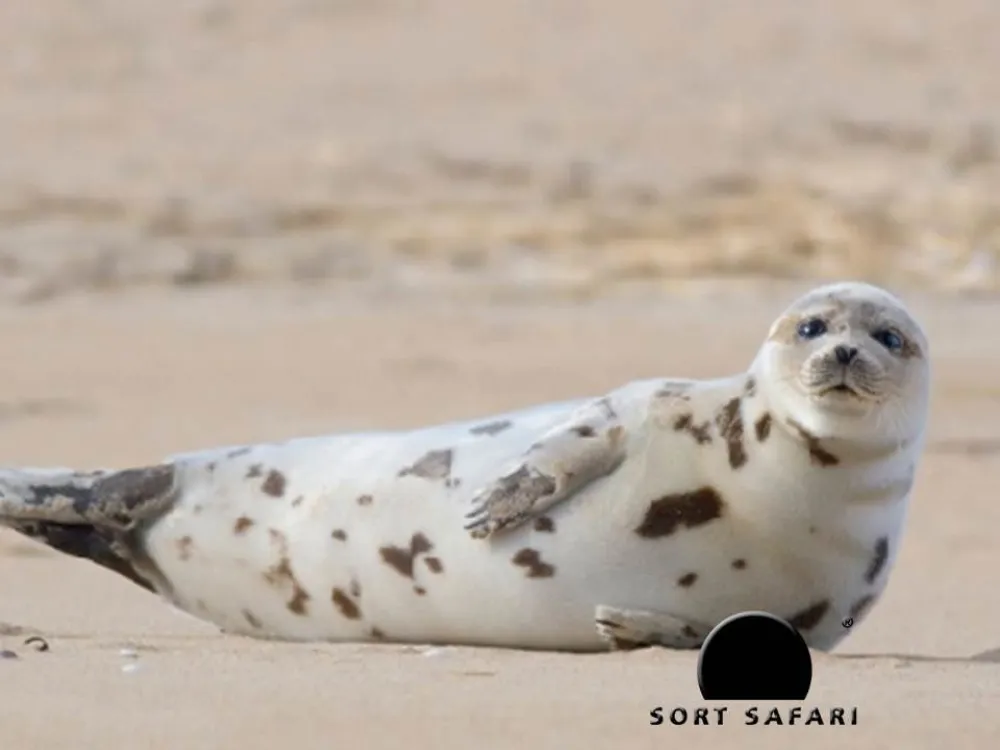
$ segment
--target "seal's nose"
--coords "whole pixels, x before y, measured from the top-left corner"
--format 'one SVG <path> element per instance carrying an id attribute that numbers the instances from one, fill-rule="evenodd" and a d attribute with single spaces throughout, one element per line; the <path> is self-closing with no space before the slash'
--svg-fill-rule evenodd
<path id="1" fill-rule="evenodd" d="M 834 352 L 839 363 L 845 365 L 849 364 L 856 356 L 859 350 L 855 347 L 848 347 L 841 345 L 835 347 Z"/>

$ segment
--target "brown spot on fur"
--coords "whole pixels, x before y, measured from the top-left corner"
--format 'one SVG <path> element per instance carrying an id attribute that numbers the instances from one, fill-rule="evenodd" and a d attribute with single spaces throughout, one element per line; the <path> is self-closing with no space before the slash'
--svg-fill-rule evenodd
<path id="1" fill-rule="evenodd" d="M 413 476 L 431 480 L 445 479 L 450 476 L 453 459 L 453 452 L 451 449 L 431 450 L 413 464 L 400 470 L 398 477 Z"/>
<path id="2" fill-rule="evenodd" d="M 706 444 L 711 443 L 710 424 L 707 420 L 697 425 L 693 421 L 693 416 L 689 413 L 677 416 L 673 423 L 673 430 L 680 432 L 689 432 L 698 444 Z"/>
<path id="3" fill-rule="evenodd" d="M 351 596 L 356 599 L 361 597 L 361 588 L 360 584 L 356 579 L 352 579 L 350 585 L 350 590 Z"/>
<path id="4" fill-rule="evenodd" d="M 864 576 L 864 580 L 869 584 L 873 584 L 884 568 L 889 556 L 889 541 L 887 537 L 883 536 L 878 539 L 875 544 L 873 556 Z"/>
<path id="5" fill-rule="evenodd" d="M 696 581 L 698 577 L 696 573 L 690 572 L 678 578 L 677 584 L 682 587 L 687 588 L 693 585 Z"/>
<path id="6" fill-rule="evenodd" d="M 782 316 L 773 326 L 768 340 L 786 344 L 793 344 L 799 340 L 797 331 L 799 323 L 799 316 L 792 314 Z"/>
<path id="7" fill-rule="evenodd" d="M 740 412 L 741 402 L 740 397 L 735 397 L 726 403 L 717 417 L 716 422 L 721 436 L 727 443 L 728 458 L 730 466 L 735 470 L 741 467 L 748 461 L 743 441 L 744 437 L 744 426 L 742 416 Z"/>
<path id="8" fill-rule="evenodd" d="M 789 419 L 788 422 L 791 427 L 796 430 L 806 444 L 812 463 L 825 467 L 833 466 L 839 464 L 839 458 L 832 454 L 824 448 L 822 446 L 819 439 L 813 435 L 800 424 L 794 420 Z"/>
<path id="9" fill-rule="evenodd" d="M 254 629 L 262 629 L 262 623 L 253 613 L 246 609 L 242 609 L 242 614 L 247 623 Z"/>
<path id="10" fill-rule="evenodd" d="M 433 546 L 426 536 L 418 532 L 411 537 L 411 553 L 415 556 L 432 550 Z"/>
<path id="11" fill-rule="evenodd" d="M 427 567 L 432 573 L 439 574 L 443 572 L 443 564 L 439 558 L 432 556 L 424 557 L 424 561 Z"/>
<path id="12" fill-rule="evenodd" d="M 263 492 L 274 497 L 280 497 L 284 494 L 286 486 L 286 478 L 282 473 L 276 470 L 272 469 L 268 473 L 266 478 L 261 487 Z"/>
<path id="13" fill-rule="evenodd" d="M 690 400 L 689 392 L 692 386 L 692 383 L 682 382 L 667 381 L 655 392 L 654 396 L 658 398 L 678 398 L 682 400 Z"/>
<path id="14" fill-rule="evenodd" d="M 694 639 L 698 638 L 698 633 L 689 625 L 684 625 L 681 632 L 686 637 Z"/>
<path id="15" fill-rule="evenodd" d="M 718 518 L 723 514 L 724 503 L 718 492 L 713 487 L 704 487 L 691 492 L 667 495 L 651 502 L 642 521 L 635 531 L 639 536 L 647 538 L 658 538 L 671 535 L 680 527 L 693 528 L 707 523 Z"/>
<path id="16" fill-rule="evenodd" d="M 764 412 L 756 421 L 754 425 L 755 433 L 758 442 L 762 442 L 766 441 L 770 433 L 772 422 L 772 418 L 769 412 Z"/>
<path id="17" fill-rule="evenodd" d="M 594 437 L 596 433 L 593 427 L 587 425 L 575 426 L 572 430 L 577 436 L 585 438 L 590 438 Z"/>
<path id="18" fill-rule="evenodd" d="M 901 336 L 903 344 L 899 354 L 903 359 L 922 358 L 923 354 L 921 347 L 907 336 Z"/>
<path id="19" fill-rule="evenodd" d="M 261 464 L 255 463 L 249 467 L 246 474 L 246 478 L 250 479 L 252 478 L 256 478 L 262 475 L 263 468 Z"/>
<path id="20" fill-rule="evenodd" d="M 357 504 L 361 506 L 366 506 L 371 504 L 373 500 L 373 496 L 369 494 L 365 494 L 357 497 Z"/>
<path id="21" fill-rule="evenodd" d="M 361 615 L 361 611 L 354 601 L 340 588 L 334 588 L 331 595 L 331 599 L 333 603 L 345 618 L 353 620 L 360 619 Z"/>
<path id="22" fill-rule="evenodd" d="M 829 600 L 823 600 L 797 613 L 788 619 L 788 623 L 800 631 L 810 630 L 818 625 L 829 610 L 830 604 Z"/>
<path id="23" fill-rule="evenodd" d="M 277 564 L 271 566 L 265 574 L 265 578 L 273 585 L 277 585 L 286 580 L 290 580 L 294 577 L 290 566 L 290 562 L 287 557 L 282 557 Z"/>
<path id="24" fill-rule="evenodd" d="M 527 578 L 546 578 L 554 576 L 555 569 L 552 565 L 542 561 L 538 551 L 530 548 L 523 548 L 516 553 L 511 561 L 517 566 L 527 568 Z"/>
<path id="25" fill-rule="evenodd" d="M 293 595 L 291 599 L 287 604 L 287 608 L 293 613 L 301 616 L 306 614 L 307 610 L 307 604 L 310 599 L 310 595 L 296 583 L 293 589 Z"/>
<path id="26" fill-rule="evenodd" d="M 372 639 L 379 640 L 385 640 L 386 636 L 384 632 L 380 629 L 373 626 L 370 630 L 370 635 Z"/>
<path id="27" fill-rule="evenodd" d="M 384 562 L 395 569 L 402 575 L 408 577 L 412 577 L 412 572 L 413 560 L 408 550 L 397 546 L 388 546 L 380 549 L 380 554 Z"/>
<path id="28" fill-rule="evenodd" d="M 282 587 L 286 584 L 291 586 L 292 594 L 286 605 L 291 612 L 298 615 L 305 615 L 307 611 L 307 605 L 311 597 L 302 587 L 293 572 L 288 554 L 288 541 L 286 536 L 281 532 L 273 528 L 268 530 L 271 541 L 279 547 L 279 561 L 265 572 L 264 577 L 267 582 L 276 587 Z"/>
<path id="29" fill-rule="evenodd" d="M 412 579 L 414 572 L 414 560 L 419 555 L 432 550 L 433 546 L 423 534 L 418 532 L 411 537 L 409 549 L 396 546 L 388 546 L 380 548 L 379 552 L 384 562 L 404 576 Z"/>
<path id="30" fill-rule="evenodd" d="M 414 589 L 414 593 L 420 596 L 422 596 L 426 594 L 426 589 L 423 589 L 425 588 L 419 586 L 415 586 Z"/>
<path id="31" fill-rule="evenodd" d="M 234 521 L 233 530 L 236 535 L 241 535 L 247 532 L 255 523 L 252 519 L 246 516 L 241 516 Z"/>
<path id="32" fill-rule="evenodd" d="M 304 495 L 299 495 L 291 503 L 292 507 L 297 507 L 301 505 L 304 501 Z"/>
<path id="33" fill-rule="evenodd" d="M 539 516 L 534 520 L 533 527 L 535 531 L 542 533 L 554 533 L 555 529 L 554 521 L 550 517 L 544 516 Z"/>
<path id="34" fill-rule="evenodd" d="M 190 559 L 193 541 L 191 536 L 185 535 L 178 539 L 176 543 L 180 560 L 185 561 Z"/>
<path id="35" fill-rule="evenodd" d="M 877 598 L 874 594 L 866 594 L 854 603 L 851 607 L 849 612 L 850 618 L 859 619 L 864 615 L 865 615 Z"/>
<path id="36" fill-rule="evenodd" d="M 756 391 L 756 380 L 752 375 L 747 378 L 744 389 L 745 396 L 751 397 L 755 395 Z"/>
<path id="37" fill-rule="evenodd" d="M 339 541 L 347 541 L 347 535 L 345 531 L 341 529 L 336 529 L 331 532 L 331 537 Z"/>
<path id="38" fill-rule="evenodd" d="M 738 570 L 742 570 L 746 569 L 747 565 L 746 560 L 742 559 L 736 559 L 732 561 L 731 566 L 734 569 Z"/>
<path id="39" fill-rule="evenodd" d="M 499 420 L 472 427 L 469 432 L 474 435 L 482 435 L 493 436 L 510 428 L 513 423 L 509 420 Z"/>

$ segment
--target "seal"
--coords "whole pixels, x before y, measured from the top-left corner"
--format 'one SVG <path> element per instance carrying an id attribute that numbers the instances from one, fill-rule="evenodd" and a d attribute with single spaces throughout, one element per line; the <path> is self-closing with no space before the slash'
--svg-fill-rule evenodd
<path id="1" fill-rule="evenodd" d="M 194 452 L 166 458 L 161 464 L 124 470 L 16 469 L 0 470 L 0 523 L 63 552 L 101 564 L 228 633 L 293 641 L 380 641 L 582 651 L 644 647 L 697 648 L 715 625 L 739 611 L 764 610 L 792 622 L 812 648 L 829 651 L 849 633 L 842 620 L 861 621 L 883 593 L 897 554 L 928 417 L 930 372 L 928 338 L 898 298 L 872 285 L 845 282 L 815 288 L 778 317 L 746 372 L 714 380 L 650 379 L 630 382 L 599 397 L 547 404 L 486 418 L 403 431 L 339 434 Z"/>

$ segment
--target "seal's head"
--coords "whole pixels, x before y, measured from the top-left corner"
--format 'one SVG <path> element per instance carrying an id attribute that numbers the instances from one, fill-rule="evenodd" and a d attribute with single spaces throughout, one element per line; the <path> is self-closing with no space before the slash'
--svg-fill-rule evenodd
<path id="1" fill-rule="evenodd" d="M 925 333 L 900 300 L 881 288 L 862 283 L 845 282 L 818 287 L 794 302 L 772 326 L 754 365 L 770 405 L 778 414 L 819 438 L 901 445 L 921 437 L 927 416 L 930 382 L 928 342 Z"/>

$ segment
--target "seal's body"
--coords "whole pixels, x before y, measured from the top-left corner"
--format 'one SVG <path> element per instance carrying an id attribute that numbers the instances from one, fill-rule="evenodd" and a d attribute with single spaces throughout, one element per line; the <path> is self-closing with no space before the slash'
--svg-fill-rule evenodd
<path id="1" fill-rule="evenodd" d="M 586 651 L 647 645 L 697 648 L 715 624 L 738 611 L 766 610 L 792 621 L 812 648 L 831 649 L 849 632 L 842 620 L 859 621 L 884 589 L 898 547 L 926 421 L 928 374 L 925 336 L 895 299 L 872 287 L 854 284 L 815 289 L 778 320 L 748 371 L 709 382 L 655 379 L 632 382 L 599 398 L 545 405 L 484 419 L 406 431 L 336 435 L 180 455 L 157 466 L 118 472 L 0 471 L 0 522 L 68 553 L 93 559 L 152 589 L 182 609 L 234 633 L 291 640 L 390 641 Z"/>

